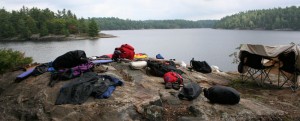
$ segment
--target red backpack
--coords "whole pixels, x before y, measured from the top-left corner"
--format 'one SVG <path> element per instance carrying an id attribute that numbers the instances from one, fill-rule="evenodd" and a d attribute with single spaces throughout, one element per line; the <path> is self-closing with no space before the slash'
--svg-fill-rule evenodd
<path id="1" fill-rule="evenodd" d="M 182 76 L 175 72 L 169 72 L 165 73 L 163 77 L 165 82 L 165 88 L 168 89 L 172 88 L 177 90 L 180 89 L 180 85 L 183 84 L 183 80 Z"/>
<path id="2" fill-rule="evenodd" d="M 134 55 L 135 55 L 134 49 L 131 45 L 127 44 L 123 44 L 122 46 L 121 44 L 121 47 L 115 49 L 115 51 L 113 55 L 113 59 L 123 58 L 132 60 L 134 59 Z"/>

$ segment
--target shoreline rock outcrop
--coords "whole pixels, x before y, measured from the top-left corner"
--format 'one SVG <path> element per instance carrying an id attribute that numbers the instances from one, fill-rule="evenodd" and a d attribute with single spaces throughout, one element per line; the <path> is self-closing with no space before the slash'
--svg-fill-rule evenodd
<path id="1" fill-rule="evenodd" d="M 77 34 L 79 35 L 72 34 L 66 37 L 65 35 L 52 35 L 42 36 L 42 37 L 38 34 L 33 35 L 27 40 L 20 38 L 16 37 L 10 38 L 5 38 L 0 40 L 3 41 L 9 41 L 7 42 L 12 41 L 57 41 L 74 40 L 83 40 L 90 39 L 107 38 L 111 38 L 118 37 L 110 34 L 100 33 L 99 34 L 97 37 L 90 37 L 87 35 L 81 35 Z"/>
<path id="2" fill-rule="evenodd" d="M 147 74 L 146 69 L 134 70 L 130 69 L 129 63 L 122 62 L 120 63 L 114 62 L 107 65 L 100 65 L 107 69 L 106 74 L 112 74 L 119 78 L 124 82 L 124 86 L 117 87 L 111 97 L 107 99 L 95 99 L 91 97 L 84 103 L 80 105 L 65 104 L 63 105 L 55 105 L 55 101 L 58 95 L 60 88 L 72 80 L 60 81 L 52 88 L 47 85 L 50 80 L 51 74 L 47 72 L 41 75 L 35 77 L 31 76 L 24 80 L 18 83 L 14 82 L 15 77 L 21 73 L 21 70 L 6 73 L 0 76 L 0 116 L 0 120 L 22 120 L 63 121 L 91 120 L 92 121 L 118 121 L 123 120 L 128 121 L 139 120 L 174 121 L 179 120 L 181 121 L 208 120 L 283 120 L 290 119 L 295 120 L 300 119 L 299 112 L 300 100 L 297 98 L 300 94 L 299 92 L 293 93 L 289 89 L 273 90 L 263 88 L 259 89 L 247 88 L 236 89 L 241 92 L 241 100 L 239 104 L 235 105 L 229 105 L 211 104 L 204 96 L 202 92 L 197 99 L 192 101 L 180 100 L 177 96 L 178 90 L 164 88 L 163 78 L 151 76 Z M 185 73 L 184 78 L 197 83 L 202 87 L 209 87 L 216 84 L 225 85 L 238 78 L 238 73 L 220 72 L 213 72 L 209 74 L 204 74 L 194 71 L 189 71 L 186 69 L 182 69 Z M 290 106 L 290 111 L 285 107 L 278 106 Z"/>

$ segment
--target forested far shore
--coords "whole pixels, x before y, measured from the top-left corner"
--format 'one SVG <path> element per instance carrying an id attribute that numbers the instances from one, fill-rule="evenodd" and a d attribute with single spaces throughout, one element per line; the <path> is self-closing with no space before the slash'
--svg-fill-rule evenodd
<path id="1" fill-rule="evenodd" d="M 219 21 L 217 22 L 214 28 L 235 29 L 252 29 L 273 30 L 300 30 L 300 7 L 292 6 L 291 7 L 281 8 L 266 9 L 260 10 L 252 10 L 244 12 L 242 12 L 229 16 L 227 16 L 223 18 Z"/>
<path id="2" fill-rule="evenodd" d="M 197 28 L 210 28 L 233 29 L 249 29 L 254 30 L 258 29 L 265 30 L 300 30 L 300 7 L 292 6 L 291 7 L 256 10 L 251 10 L 224 17 L 220 20 L 199 20 L 195 21 L 179 19 L 175 20 L 140 20 L 120 19 L 116 17 L 95 17 L 86 19 L 84 18 L 77 18 L 77 16 L 69 10 L 64 9 L 60 11 L 54 12 L 47 8 L 45 9 L 40 9 L 35 7 L 31 8 L 23 7 L 19 10 L 6 11 L 5 8 L 0 9 L 0 40 L 28 40 L 34 38 L 53 37 L 60 36 L 69 37 L 70 35 L 92 37 L 92 38 L 99 37 L 99 32 L 102 30 L 125 30 L 148 29 L 174 29 Z"/>
<path id="3" fill-rule="evenodd" d="M 77 18 L 77 16 L 69 10 L 64 9 L 54 12 L 47 8 L 45 9 L 40 9 L 36 7 L 28 8 L 23 6 L 20 10 L 16 10 L 8 11 L 4 8 L 0 9 L 0 40 L 28 40 L 33 38 L 36 39 L 37 37 L 41 39 L 45 38 L 62 36 L 68 37 L 71 35 L 87 35 L 91 37 L 95 37 L 99 36 L 100 30 L 121 30 L 144 29 L 163 29 L 186 28 L 212 28 L 218 20 L 200 20 L 196 21 L 184 20 L 152 20 L 138 21 L 126 19 L 127 20 L 120 19 L 115 17 L 101 18 L 90 18 L 86 19 L 82 18 Z"/>
<path id="4" fill-rule="evenodd" d="M 97 18 L 94 18 L 98 25 L 99 23 L 101 30 L 125 30 L 144 29 L 175 29 L 194 28 L 213 28 L 217 21 L 219 20 L 199 20 L 195 21 L 179 19 L 175 20 L 135 20 L 125 19 L 127 20 L 116 18 L 118 17 L 101 17 Z"/>
<path id="5" fill-rule="evenodd" d="M 91 37 L 97 37 L 100 30 L 98 25 L 94 19 L 86 19 L 82 18 L 78 19 L 75 14 L 74 14 L 69 10 L 64 9 L 61 11 L 54 12 L 47 8 L 45 9 L 40 9 L 35 7 L 31 8 L 23 7 L 19 10 L 6 11 L 4 8 L 0 9 L 0 40 L 8 40 L 12 38 L 15 40 L 19 39 L 22 40 L 26 40 L 32 38 L 32 35 L 42 37 L 50 35 L 63 35 L 67 37 L 71 34 L 87 35 Z"/>

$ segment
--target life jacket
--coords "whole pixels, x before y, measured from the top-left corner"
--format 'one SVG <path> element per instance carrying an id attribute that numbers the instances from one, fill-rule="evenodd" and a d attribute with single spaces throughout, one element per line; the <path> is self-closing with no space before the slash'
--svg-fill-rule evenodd
<path id="1" fill-rule="evenodd" d="M 131 45 L 127 44 L 123 44 L 123 45 L 120 46 L 122 47 L 116 48 L 115 49 L 113 56 L 112 55 L 113 60 L 122 59 L 127 59 L 132 60 L 134 59 L 134 55 L 135 55 L 134 49 Z"/>
<path id="2" fill-rule="evenodd" d="M 180 85 L 183 84 L 183 80 L 182 76 L 175 72 L 169 72 L 165 73 L 163 77 L 165 82 L 165 88 L 168 89 L 173 88 L 177 90 L 180 89 Z"/>

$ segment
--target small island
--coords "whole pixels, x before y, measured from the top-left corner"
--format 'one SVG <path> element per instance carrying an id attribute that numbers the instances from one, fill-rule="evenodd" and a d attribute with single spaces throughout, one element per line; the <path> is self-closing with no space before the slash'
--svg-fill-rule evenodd
<path id="1" fill-rule="evenodd" d="M 59 9 L 57 13 L 52 11 L 47 8 L 43 9 L 36 8 L 34 7 L 30 9 L 26 7 L 23 7 L 19 10 L 6 11 L 4 8 L 0 9 L 1 20 L 0 25 L 1 28 L 0 33 L 0 41 L 21 41 L 42 40 L 40 41 L 47 40 L 72 40 L 88 39 L 105 38 L 114 37 L 116 36 L 100 33 L 100 28 L 95 19 L 91 18 L 86 19 L 82 18 L 78 19 L 76 15 L 69 10 L 62 9 L 64 10 L 60 11 Z"/>

